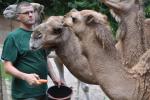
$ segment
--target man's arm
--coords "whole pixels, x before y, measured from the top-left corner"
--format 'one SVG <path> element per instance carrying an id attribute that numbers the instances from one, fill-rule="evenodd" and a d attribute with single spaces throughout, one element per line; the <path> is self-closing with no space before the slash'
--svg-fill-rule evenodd
<path id="1" fill-rule="evenodd" d="M 4 66 L 5 72 L 17 78 L 24 80 L 28 82 L 28 84 L 33 85 L 39 85 L 37 81 L 39 78 L 39 76 L 37 74 L 33 73 L 30 74 L 22 72 L 15 68 L 11 62 L 9 61 L 4 61 Z"/>

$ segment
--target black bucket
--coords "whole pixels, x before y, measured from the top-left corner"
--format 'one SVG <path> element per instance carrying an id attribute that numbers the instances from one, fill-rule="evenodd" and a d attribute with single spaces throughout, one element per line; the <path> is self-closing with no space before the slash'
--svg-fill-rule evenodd
<path id="1" fill-rule="evenodd" d="M 71 100 L 72 90 L 70 87 L 64 86 L 59 86 L 61 87 L 55 86 L 51 86 L 53 87 L 50 87 L 47 91 L 48 100 Z"/>

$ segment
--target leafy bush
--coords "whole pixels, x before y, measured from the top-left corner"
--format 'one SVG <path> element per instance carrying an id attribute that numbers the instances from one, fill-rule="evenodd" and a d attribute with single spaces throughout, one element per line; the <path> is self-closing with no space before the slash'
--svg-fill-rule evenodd
<path id="1" fill-rule="evenodd" d="M 144 0 L 144 4 L 145 10 L 144 8 L 145 14 L 145 16 L 148 18 L 150 18 L 150 0 Z"/>
<path id="2" fill-rule="evenodd" d="M 0 75 L 3 79 L 10 80 L 13 78 L 9 75 L 5 73 L 3 64 L 1 60 L 0 61 Z"/>

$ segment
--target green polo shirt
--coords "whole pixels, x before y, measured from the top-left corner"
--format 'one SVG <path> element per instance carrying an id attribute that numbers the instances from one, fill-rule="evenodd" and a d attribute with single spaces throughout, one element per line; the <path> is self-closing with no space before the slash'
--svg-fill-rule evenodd
<path id="1" fill-rule="evenodd" d="M 38 51 L 33 51 L 29 50 L 29 41 L 32 31 L 28 31 L 21 28 L 19 28 L 14 31 L 8 34 L 8 35 L 4 43 L 3 48 L 2 54 L 1 58 L 4 60 L 11 61 L 16 68 L 21 71 L 27 73 L 35 73 L 39 75 L 41 79 L 47 79 L 48 69 L 47 71 L 47 66 L 46 53 L 44 49 L 36 50 Z M 25 98 L 37 96 L 46 94 L 47 84 L 43 84 L 39 86 L 31 86 L 25 81 L 14 77 L 12 81 L 12 97 L 15 98 Z"/>

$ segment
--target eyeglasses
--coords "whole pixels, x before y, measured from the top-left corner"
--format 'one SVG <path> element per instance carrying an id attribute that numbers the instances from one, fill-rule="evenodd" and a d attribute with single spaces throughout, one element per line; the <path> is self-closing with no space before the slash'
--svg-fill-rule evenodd
<path id="1" fill-rule="evenodd" d="M 16 13 L 19 14 L 27 14 L 25 15 L 29 14 L 28 15 L 31 13 L 32 14 L 35 12 L 33 11 L 26 11 L 28 12 Z"/>

